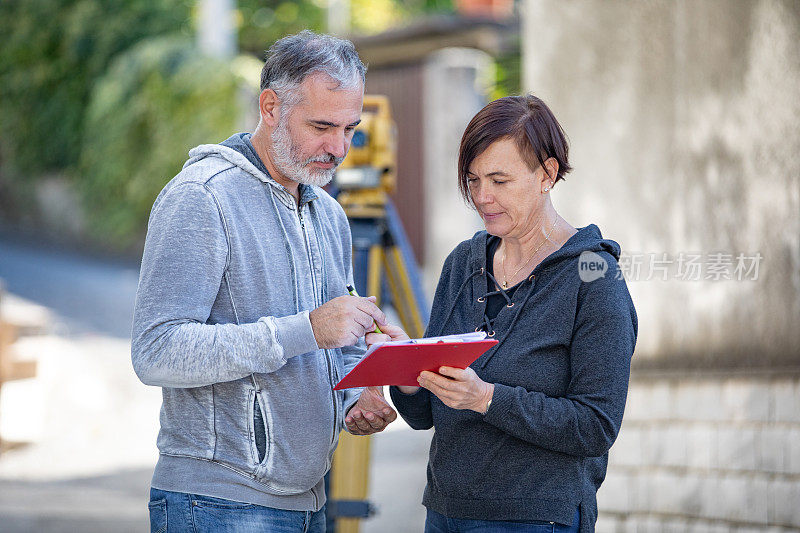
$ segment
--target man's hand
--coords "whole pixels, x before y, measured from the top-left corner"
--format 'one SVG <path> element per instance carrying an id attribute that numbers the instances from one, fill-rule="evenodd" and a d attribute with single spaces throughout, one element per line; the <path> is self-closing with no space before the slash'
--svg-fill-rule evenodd
<path id="1" fill-rule="evenodd" d="M 418 378 L 420 385 L 433 393 L 446 405 L 455 409 L 470 409 L 484 415 L 487 410 L 487 404 L 492 398 L 494 390 L 494 385 L 481 380 L 472 368 L 461 369 L 443 366 L 439 368 L 439 373 L 423 371 Z"/>
<path id="2" fill-rule="evenodd" d="M 355 435 L 368 435 L 382 431 L 387 426 L 397 418 L 397 413 L 386 401 L 383 395 L 382 387 L 367 387 L 362 392 L 356 404 L 350 409 L 345 418 L 345 423 L 349 432 Z"/>
<path id="3" fill-rule="evenodd" d="M 366 333 L 374 330 L 374 321 L 381 327 L 386 324 L 385 314 L 374 304 L 376 299 L 373 295 L 367 298 L 346 295 L 335 298 L 310 312 L 310 320 L 317 344 L 320 348 L 329 349 L 353 345 Z"/>

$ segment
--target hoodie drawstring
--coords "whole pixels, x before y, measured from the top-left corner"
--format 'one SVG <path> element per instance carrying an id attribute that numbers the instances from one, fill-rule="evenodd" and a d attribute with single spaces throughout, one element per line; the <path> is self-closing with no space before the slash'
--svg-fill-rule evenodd
<path id="1" fill-rule="evenodd" d="M 482 267 L 478 270 L 474 271 L 463 281 L 456 294 L 453 300 L 454 304 L 450 309 L 444 320 L 443 320 L 441 329 L 444 329 L 444 328 L 451 317 L 454 311 L 455 307 L 455 302 L 457 302 L 464 288 L 468 283 L 475 275 L 479 275 L 485 273 L 485 268 Z M 440 334 L 441 330 L 437 333 L 429 332 L 429 336 L 435 336 Z"/>
<path id="2" fill-rule="evenodd" d="M 325 251 L 321 238 L 324 234 L 322 230 L 322 226 L 315 202 L 308 202 L 311 220 L 314 230 L 317 246 L 320 251 Z M 321 285 L 322 301 L 323 303 L 328 301 L 327 279 L 326 272 L 327 274 L 326 254 L 321 252 L 321 268 L 322 276 Z"/>
<path id="3" fill-rule="evenodd" d="M 494 346 L 494 349 L 490 351 L 488 356 L 481 362 L 480 367 L 481 369 L 485 368 L 488 363 L 502 344 L 508 335 L 513 329 L 515 324 L 519 318 L 524 307 L 534 292 L 533 287 L 531 287 L 524 299 L 519 305 L 519 307 L 502 338 L 500 338 L 498 344 Z M 506 293 L 499 284 L 495 284 L 501 289 L 498 291 L 494 291 L 486 294 L 497 294 L 498 292 L 502 292 L 507 302 L 506 307 L 513 307 L 515 304 L 510 299 Z M 532 282 L 536 277 L 532 275 L 524 281 Z M 494 319 L 490 321 L 484 313 L 484 321 L 493 323 Z M 488 276 L 492 276 L 492 280 L 495 281 L 493 276 L 487 272 Z M 491 334 L 494 334 L 493 329 Z"/>
<path id="4" fill-rule="evenodd" d="M 511 307 L 515 306 L 506 290 L 503 289 L 497 281 L 493 274 L 487 270 L 486 274 L 493 284 L 498 287 L 498 290 L 486 292 L 483 296 L 478 299 L 479 303 L 488 300 L 489 297 L 501 294 L 506 301 L 506 307 Z M 496 318 L 490 319 L 484 311 L 483 318 L 483 324 L 475 328 L 475 332 L 479 330 L 484 327 L 488 337 L 494 337 L 495 333 L 493 326 Z"/>
<path id="5" fill-rule="evenodd" d="M 299 304 L 299 291 L 296 270 L 290 244 L 289 236 L 282 219 L 275 199 L 275 195 L 270 185 L 269 193 L 273 206 L 275 214 L 278 220 L 283 233 L 285 245 L 285 250 L 290 268 L 290 270 L 293 274 L 293 295 L 295 307 L 295 312 L 300 313 Z"/>

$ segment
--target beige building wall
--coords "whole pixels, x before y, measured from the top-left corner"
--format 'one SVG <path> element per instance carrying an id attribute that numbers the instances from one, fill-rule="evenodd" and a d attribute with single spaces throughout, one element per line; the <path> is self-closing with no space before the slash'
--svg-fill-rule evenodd
<path id="1" fill-rule="evenodd" d="M 598 224 L 606 237 L 620 241 L 626 258 L 622 265 L 641 320 L 626 419 L 611 455 L 607 480 L 600 492 L 598 531 L 800 531 L 800 262 L 800 3 L 795 1 L 691 0 L 633 2 L 589 0 L 528 0 L 523 3 L 523 87 L 548 103 L 570 137 L 573 173 L 552 192 L 557 209 L 574 225 Z"/>
<path id="2" fill-rule="evenodd" d="M 491 58 L 484 52 L 475 49 L 459 48 L 445 48 L 429 55 L 425 62 L 423 106 L 423 123 L 425 211 L 428 224 L 425 242 L 425 261 L 422 267 L 423 284 L 428 295 L 433 296 L 445 259 L 458 243 L 471 237 L 475 232 L 484 228 L 482 221 L 473 209 L 468 208 L 458 192 L 457 179 L 458 152 L 462 134 L 471 119 L 487 102 L 485 95 L 488 91 L 489 72 L 492 67 Z"/>
<path id="3" fill-rule="evenodd" d="M 524 4 L 523 56 L 524 88 L 546 100 L 570 137 L 574 172 L 553 191 L 558 209 L 574 224 L 594 223 L 642 262 L 640 277 L 630 282 L 641 320 L 641 338 L 637 353 L 638 364 L 661 367 L 668 360 L 694 366 L 798 366 L 800 343 L 800 116 L 800 3 L 795 1 L 659 0 L 644 2 L 577 0 L 530 0 Z M 738 254 L 763 256 L 757 282 L 705 280 L 711 264 L 726 265 L 709 256 L 717 251 L 728 256 L 734 270 Z M 701 281 L 683 281 L 677 277 L 678 258 L 703 253 Z M 665 253 L 670 271 L 665 282 L 662 269 L 646 282 L 652 257 L 662 265 Z"/>

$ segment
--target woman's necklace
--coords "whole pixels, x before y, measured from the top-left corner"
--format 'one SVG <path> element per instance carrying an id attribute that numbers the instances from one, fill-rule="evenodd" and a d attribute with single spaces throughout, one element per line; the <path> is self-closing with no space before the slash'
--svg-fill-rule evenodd
<path id="1" fill-rule="evenodd" d="M 558 220 L 557 216 L 553 224 L 545 238 L 522 265 L 512 274 L 511 279 L 512 279 L 519 273 L 522 268 L 530 262 L 542 246 L 548 241 L 551 234 Z M 504 245 L 501 260 L 503 272 L 503 289 L 508 289 L 508 278 L 506 277 L 505 260 L 506 255 L 505 252 L 505 247 Z"/>

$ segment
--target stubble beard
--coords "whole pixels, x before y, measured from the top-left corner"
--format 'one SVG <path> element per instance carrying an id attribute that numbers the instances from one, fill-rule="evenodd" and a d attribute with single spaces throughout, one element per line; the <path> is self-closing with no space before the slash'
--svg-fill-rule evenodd
<path id="1" fill-rule="evenodd" d="M 328 184 L 334 176 L 336 168 L 345 158 L 338 158 L 329 153 L 304 159 L 299 147 L 293 142 L 288 127 L 288 117 L 281 117 L 277 128 L 272 132 L 271 137 L 273 145 L 273 163 L 277 169 L 284 177 L 304 184 L 322 187 Z M 333 167 L 329 169 L 313 168 L 308 165 L 313 162 L 334 163 Z"/>

